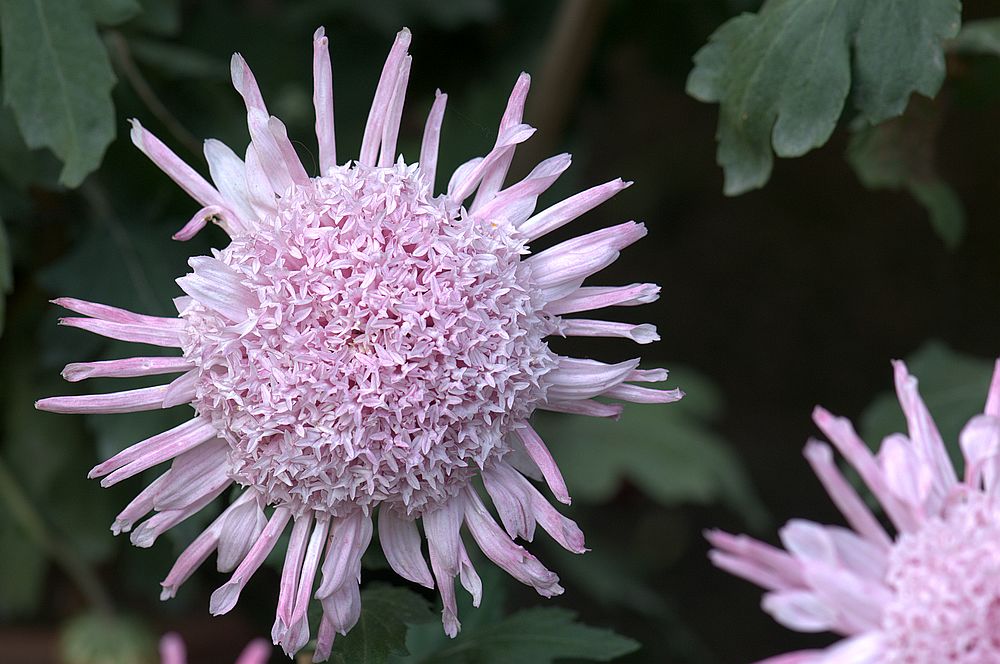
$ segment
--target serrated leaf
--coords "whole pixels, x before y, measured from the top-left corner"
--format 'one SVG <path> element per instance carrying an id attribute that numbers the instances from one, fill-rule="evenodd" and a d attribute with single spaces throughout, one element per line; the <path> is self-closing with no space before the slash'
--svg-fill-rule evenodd
<path id="1" fill-rule="evenodd" d="M 945 76 L 942 42 L 956 34 L 961 20 L 959 0 L 768 0 L 756 14 L 743 14 L 722 25 L 694 57 L 695 66 L 688 79 L 687 92 L 698 100 L 720 103 L 717 160 L 725 172 L 724 193 L 734 196 L 764 185 L 771 174 L 774 153 L 782 157 L 800 156 L 827 142 L 840 117 L 846 99 L 853 86 L 857 109 L 868 123 L 876 123 L 902 113 L 912 92 L 934 96 Z"/>
<path id="2" fill-rule="evenodd" d="M 362 591 L 362 608 L 359 621 L 346 636 L 336 638 L 330 661 L 342 664 L 386 664 L 393 655 L 399 656 L 408 654 L 406 644 L 407 626 L 428 622 L 434 619 L 429 602 L 419 595 L 405 588 L 382 586 Z"/>
<path id="3" fill-rule="evenodd" d="M 115 136 L 114 110 L 110 93 L 115 81 L 107 53 L 97 33 L 94 20 L 77 0 L 1 0 L 0 8 L 5 103 L 12 108 L 26 144 L 32 148 L 47 147 L 64 162 L 59 181 L 74 188 L 100 164 L 106 148 Z"/>
<path id="4" fill-rule="evenodd" d="M 586 502 L 607 502 L 625 482 L 633 483 L 664 506 L 687 502 L 709 503 L 721 500 L 757 525 L 766 517 L 738 460 L 723 440 L 708 427 L 707 422 L 719 409 L 720 397 L 708 381 L 693 371 L 673 368 L 671 377 L 681 376 L 676 382 L 684 387 L 687 396 L 680 402 L 663 406 L 626 404 L 620 421 L 536 413 L 533 423 L 550 447 L 564 475 L 572 496 Z"/>
<path id="5" fill-rule="evenodd" d="M 950 44 L 950 50 L 961 53 L 967 53 L 993 55 L 1000 55 L 1000 18 L 993 18 L 967 22 L 962 27 L 958 35 Z"/>
<path id="6" fill-rule="evenodd" d="M 639 646 L 638 642 L 605 629 L 591 627 L 577 621 L 575 612 L 560 608 L 539 607 L 520 611 L 500 621 L 481 626 L 474 630 L 466 629 L 447 647 L 421 660 L 422 664 L 550 664 L 558 659 L 571 658 L 587 661 L 609 661 L 637 650 Z"/>
<path id="7" fill-rule="evenodd" d="M 970 418 L 983 412 L 994 363 L 990 360 L 956 352 L 940 341 L 930 341 L 906 359 L 909 372 L 918 379 L 920 393 L 932 415 L 953 460 L 957 462 L 962 458 L 958 442 L 959 433 Z M 906 432 L 906 423 L 894 392 L 886 392 L 879 395 L 862 414 L 860 430 L 866 442 L 875 450 L 884 437 L 892 433 Z M 886 375 L 891 381 L 891 373 L 887 367 Z"/>
<path id="8" fill-rule="evenodd" d="M 864 126 L 853 134 L 847 150 L 847 159 L 863 184 L 870 189 L 906 190 L 926 208 L 933 227 L 948 247 L 956 247 L 964 232 L 965 224 L 964 209 L 956 193 L 937 173 L 934 162 L 934 146 L 941 122 L 939 106 L 921 98 L 914 98 L 907 110 L 902 116 L 875 126 Z"/>
<path id="9" fill-rule="evenodd" d="M 85 0 L 85 6 L 93 18 L 101 25 L 112 26 L 118 25 L 132 19 L 142 12 L 142 8 L 137 0 Z"/>

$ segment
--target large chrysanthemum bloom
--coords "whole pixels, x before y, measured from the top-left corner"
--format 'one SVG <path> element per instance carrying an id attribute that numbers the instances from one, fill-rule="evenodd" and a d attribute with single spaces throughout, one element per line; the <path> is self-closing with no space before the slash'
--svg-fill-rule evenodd
<path id="1" fill-rule="evenodd" d="M 639 385 L 666 379 L 666 371 L 638 369 L 639 359 L 612 364 L 555 355 L 546 344 L 547 335 L 623 337 L 643 344 L 659 339 L 653 327 L 562 316 L 606 307 L 646 304 L 658 297 L 657 285 L 583 286 L 583 280 L 614 262 L 620 251 L 645 235 L 644 226 L 630 221 L 531 253 L 528 246 L 629 186 L 619 179 L 592 188 L 536 213 L 536 200 L 571 163 L 568 154 L 546 159 L 521 181 L 503 186 L 515 147 L 535 131 L 521 121 L 530 78 L 522 74 L 514 87 L 492 151 L 457 168 L 443 194 L 434 195 L 435 169 L 446 95 L 438 93 L 427 120 L 419 160 L 411 165 L 396 157 L 396 140 L 410 66 L 408 30 L 399 32 L 382 71 L 356 162 L 335 153 L 331 66 L 323 29 L 314 38 L 315 109 L 320 175 L 309 177 L 280 121 L 268 113 L 257 84 L 242 56 L 232 58 L 233 84 L 246 102 L 251 142 L 243 160 L 219 141 L 206 141 L 205 152 L 214 187 L 136 122 L 132 142 L 203 207 L 175 237 L 188 239 L 209 221 L 217 222 L 232 239 L 224 249 L 189 260 L 194 272 L 177 280 L 187 295 L 176 300 L 179 318 L 150 317 L 72 298 L 55 302 L 83 316 L 61 322 L 119 340 L 179 348 L 183 355 L 70 364 L 63 373 L 68 380 L 184 373 L 166 385 L 116 393 L 43 399 L 37 407 L 60 413 L 116 413 L 193 405 L 196 415 L 187 423 L 131 446 L 91 471 L 107 487 L 172 459 L 171 467 L 137 496 L 115 520 L 114 532 L 132 531 L 132 543 L 147 548 L 165 531 L 205 507 L 235 482 L 243 492 L 182 554 L 162 585 L 166 599 L 216 550 L 219 570 L 235 572 L 211 597 L 211 613 L 226 613 L 292 521 L 273 634 L 290 654 L 309 641 L 307 609 L 316 581 L 324 612 L 318 635 L 317 659 L 328 656 L 335 632 L 345 633 L 360 617 L 360 559 L 372 536 L 375 512 L 380 542 L 391 568 L 410 581 L 440 590 L 446 633 L 458 633 L 454 577 L 479 601 L 481 585 L 459 534 L 464 524 L 487 558 L 547 598 L 562 592 L 557 576 L 513 540 L 531 540 L 537 523 L 570 552 L 585 551 L 582 531 L 553 508 L 528 477 L 545 480 L 557 501 L 571 502 L 560 471 L 528 420 L 535 408 L 604 418 L 618 416 L 622 407 L 594 397 L 641 403 L 668 403 L 683 395 Z M 471 483 L 479 475 L 504 527 L 499 527 Z M 431 566 L 423 555 L 417 519 L 422 520 Z"/>
<path id="2" fill-rule="evenodd" d="M 789 629 L 806 632 L 832 631 L 846 638 L 824 650 L 800 651 L 765 660 L 769 664 L 992 664 L 1000 661 L 1000 364 L 996 368 L 982 415 L 974 416 L 962 430 L 959 441 L 964 459 L 964 476 L 954 469 L 936 425 L 918 393 L 916 380 L 899 361 L 894 363 L 896 389 L 910 435 L 894 434 L 886 437 L 874 456 L 847 421 L 817 407 L 813 420 L 855 470 L 881 506 L 892 530 L 887 530 L 839 470 L 828 445 L 812 439 L 805 448 L 805 456 L 851 529 L 794 519 L 780 531 L 783 550 L 745 536 L 715 531 L 707 535 L 714 548 L 709 557 L 718 567 L 767 589 L 761 606 Z"/>
<path id="3" fill-rule="evenodd" d="M 185 645 L 181 637 L 174 633 L 168 633 L 160 640 L 159 649 L 161 664 L 187 664 L 187 653 Z M 263 639 L 254 639 L 242 652 L 234 664 L 267 664 L 272 655 L 272 647 Z"/>

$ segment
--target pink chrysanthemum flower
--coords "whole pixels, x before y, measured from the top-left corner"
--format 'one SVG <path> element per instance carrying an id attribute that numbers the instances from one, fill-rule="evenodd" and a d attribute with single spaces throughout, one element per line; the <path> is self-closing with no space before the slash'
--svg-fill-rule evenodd
<path id="1" fill-rule="evenodd" d="M 185 645 L 181 637 L 174 633 L 168 633 L 160 640 L 159 649 L 161 664 L 187 664 L 187 654 Z M 256 639 L 249 643 L 236 660 L 235 664 L 267 664 L 272 655 L 272 647 L 263 639 Z"/>
<path id="2" fill-rule="evenodd" d="M 418 162 L 409 165 L 396 156 L 396 140 L 410 66 L 408 30 L 398 33 L 379 80 L 357 161 L 340 161 L 335 153 L 331 65 L 323 29 L 314 38 L 315 105 L 320 174 L 309 178 L 279 120 L 269 115 L 256 82 L 241 56 L 232 58 L 233 84 L 246 102 L 251 140 L 244 161 L 217 140 L 204 145 L 214 187 L 136 122 L 131 137 L 139 148 L 203 207 L 175 237 L 186 240 L 212 220 L 232 237 L 227 248 L 189 260 L 194 272 L 177 280 L 187 295 L 176 300 L 179 318 L 156 318 L 65 297 L 55 302 L 84 316 L 61 321 L 111 338 L 177 348 L 183 355 L 71 364 L 63 372 L 68 380 L 184 373 L 166 385 L 110 394 L 45 398 L 37 407 L 61 413 L 121 413 L 192 404 L 196 416 L 181 426 L 133 445 L 91 471 L 106 487 L 172 459 L 172 465 L 120 513 L 112 529 L 145 548 L 167 530 L 208 505 L 235 482 L 244 491 L 184 552 L 162 584 L 166 599 L 217 549 L 218 569 L 235 573 L 211 598 L 211 613 L 226 613 L 292 521 L 272 637 L 291 654 L 309 641 L 307 609 L 316 579 L 324 612 L 318 633 L 317 661 L 328 657 L 335 632 L 344 633 L 358 621 L 360 561 L 377 524 L 381 545 L 392 568 L 409 581 L 440 589 L 446 633 L 458 633 L 454 577 L 479 601 L 481 586 L 459 534 L 464 524 L 487 558 L 546 597 L 562 593 L 557 577 L 512 539 L 531 540 L 537 523 L 570 552 L 584 552 L 583 534 L 524 477 L 543 478 L 559 502 L 570 503 L 560 471 L 528 420 L 535 408 L 613 418 L 622 408 L 593 397 L 643 403 L 675 402 L 682 394 L 635 385 L 666 379 L 665 370 L 639 370 L 637 359 L 615 364 L 558 356 L 544 342 L 547 335 L 624 337 L 643 344 L 659 339 L 653 327 L 561 316 L 606 307 L 644 304 L 658 298 L 656 284 L 584 288 L 583 280 L 614 262 L 620 251 L 646 234 L 643 225 L 629 222 L 563 242 L 527 257 L 529 245 L 628 187 L 621 179 L 599 185 L 535 214 L 536 200 L 571 163 L 568 154 L 545 160 L 520 182 L 503 186 L 515 147 L 535 131 L 521 121 L 530 78 L 519 77 L 502 118 L 494 149 L 457 169 L 443 194 L 433 194 L 439 135 L 447 96 L 439 93 L 429 113 Z M 480 475 L 504 526 L 498 526 L 470 482 Z M 422 519 L 431 568 L 423 556 L 417 519 Z"/>
<path id="3" fill-rule="evenodd" d="M 877 455 L 872 454 L 848 421 L 817 407 L 812 417 L 857 473 L 881 505 L 896 535 L 892 537 L 837 468 L 829 445 L 812 439 L 805 448 L 805 457 L 852 529 L 793 519 L 780 532 L 785 551 L 748 537 L 716 531 L 708 533 L 714 565 L 768 589 L 761 606 L 785 627 L 804 632 L 832 631 L 846 638 L 823 651 L 800 651 L 765 660 L 769 664 L 994 664 L 1000 661 L 1000 379 L 1000 361 L 996 367 L 983 414 L 971 418 L 958 439 L 965 461 L 964 477 L 956 474 L 936 425 L 918 393 L 916 380 L 899 361 L 894 363 L 896 389 L 910 435 L 894 434 L 885 438 Z"/>

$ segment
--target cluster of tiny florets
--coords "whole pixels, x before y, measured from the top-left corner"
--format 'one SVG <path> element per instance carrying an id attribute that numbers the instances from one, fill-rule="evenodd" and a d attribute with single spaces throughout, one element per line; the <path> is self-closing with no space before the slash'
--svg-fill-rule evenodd
<path id="1" fill-rule="evenodd" d="M 1000 508 L 992 497 L 977 493 L 971 493 L 949 509 L 943 517 L 929 519 L 918 532 L 902 534 L 891 553 L 886 580 L 894 595 L 885 608 L 883 619 L 885 661 L 903 664 L 988 664 L 1000 661 L 1000 593 L 996 581 L 1000 576 L 1000 552 L 996 544 L 1000 539 Z"/>
<path id="2" fill-rule="evenodd" d="M 198 366 L 197 411 L 210 418 L 230 445 L 231 472 L 239 482 L 257 487 L 269 502 L 336 514 L 386 501 L 416 515 L 456 494 L 481 467 L 508 452 L 507 434 L 525 421 L 545 393 L 542 378 L 556 363 L 543 339 L 554 327 L 529 287 L 521 243 L 508 229 L 473 219 L 445 196 L 433 197 L 417 167 L 400 164 L 390 167 L 344 166 L 289 191 L 251 234 L 237 236 L 217 257 L 235 271 L 260 305 L 249 308 L 247 321 L 237 324 L 196 303 L 182 313 L 190 327 L 184 352 Z"/>

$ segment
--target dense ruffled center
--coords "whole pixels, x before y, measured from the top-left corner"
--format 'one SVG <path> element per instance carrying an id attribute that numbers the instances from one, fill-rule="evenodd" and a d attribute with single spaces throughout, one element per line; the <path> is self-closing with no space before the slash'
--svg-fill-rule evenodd
<path id="1" fill-rule="evenodd" d="M 556 364 L 543 339 L 552 329 L 530 288 L 520 255 L 523 246 L 507 229 L 474 221 L 444 196 L 433 198 L 416 167 L 400 164 L 385 168 L 348 165 L 288 192 L 252 234 L 237 237 L 218 256 L 253 294 L 248 320 L 237 324 L 203 305 L 195 304 L 184 313 L 191 329 L 184 354 L 198 365 L 197 409 L 212 420 L 230 444 L 232 474 L 239 481 L 259 488 L 272 503 L 342 514 L 357 506 L 366 509 L 387 500 L 417 514 L 456 493 L 484 465 L 508 452 L 506 435 L 525 420 L 545 394 L 540 378 Z"/>
<path id="2" fill-rule="evenodd" d="M 1000 589 L 996 582 L 1000 575 L 1000 508 L 993 499 L 979 493 L 972 493 L 963 502 L 948 510 L 943 518 L 930 518 L 918 532 L 902 535 L 892 553 L 887 581 L 894 591 L 894 598 L 884 611 L 885 661 L 903 664 L 986 664 L 1000 662 Z"/>

